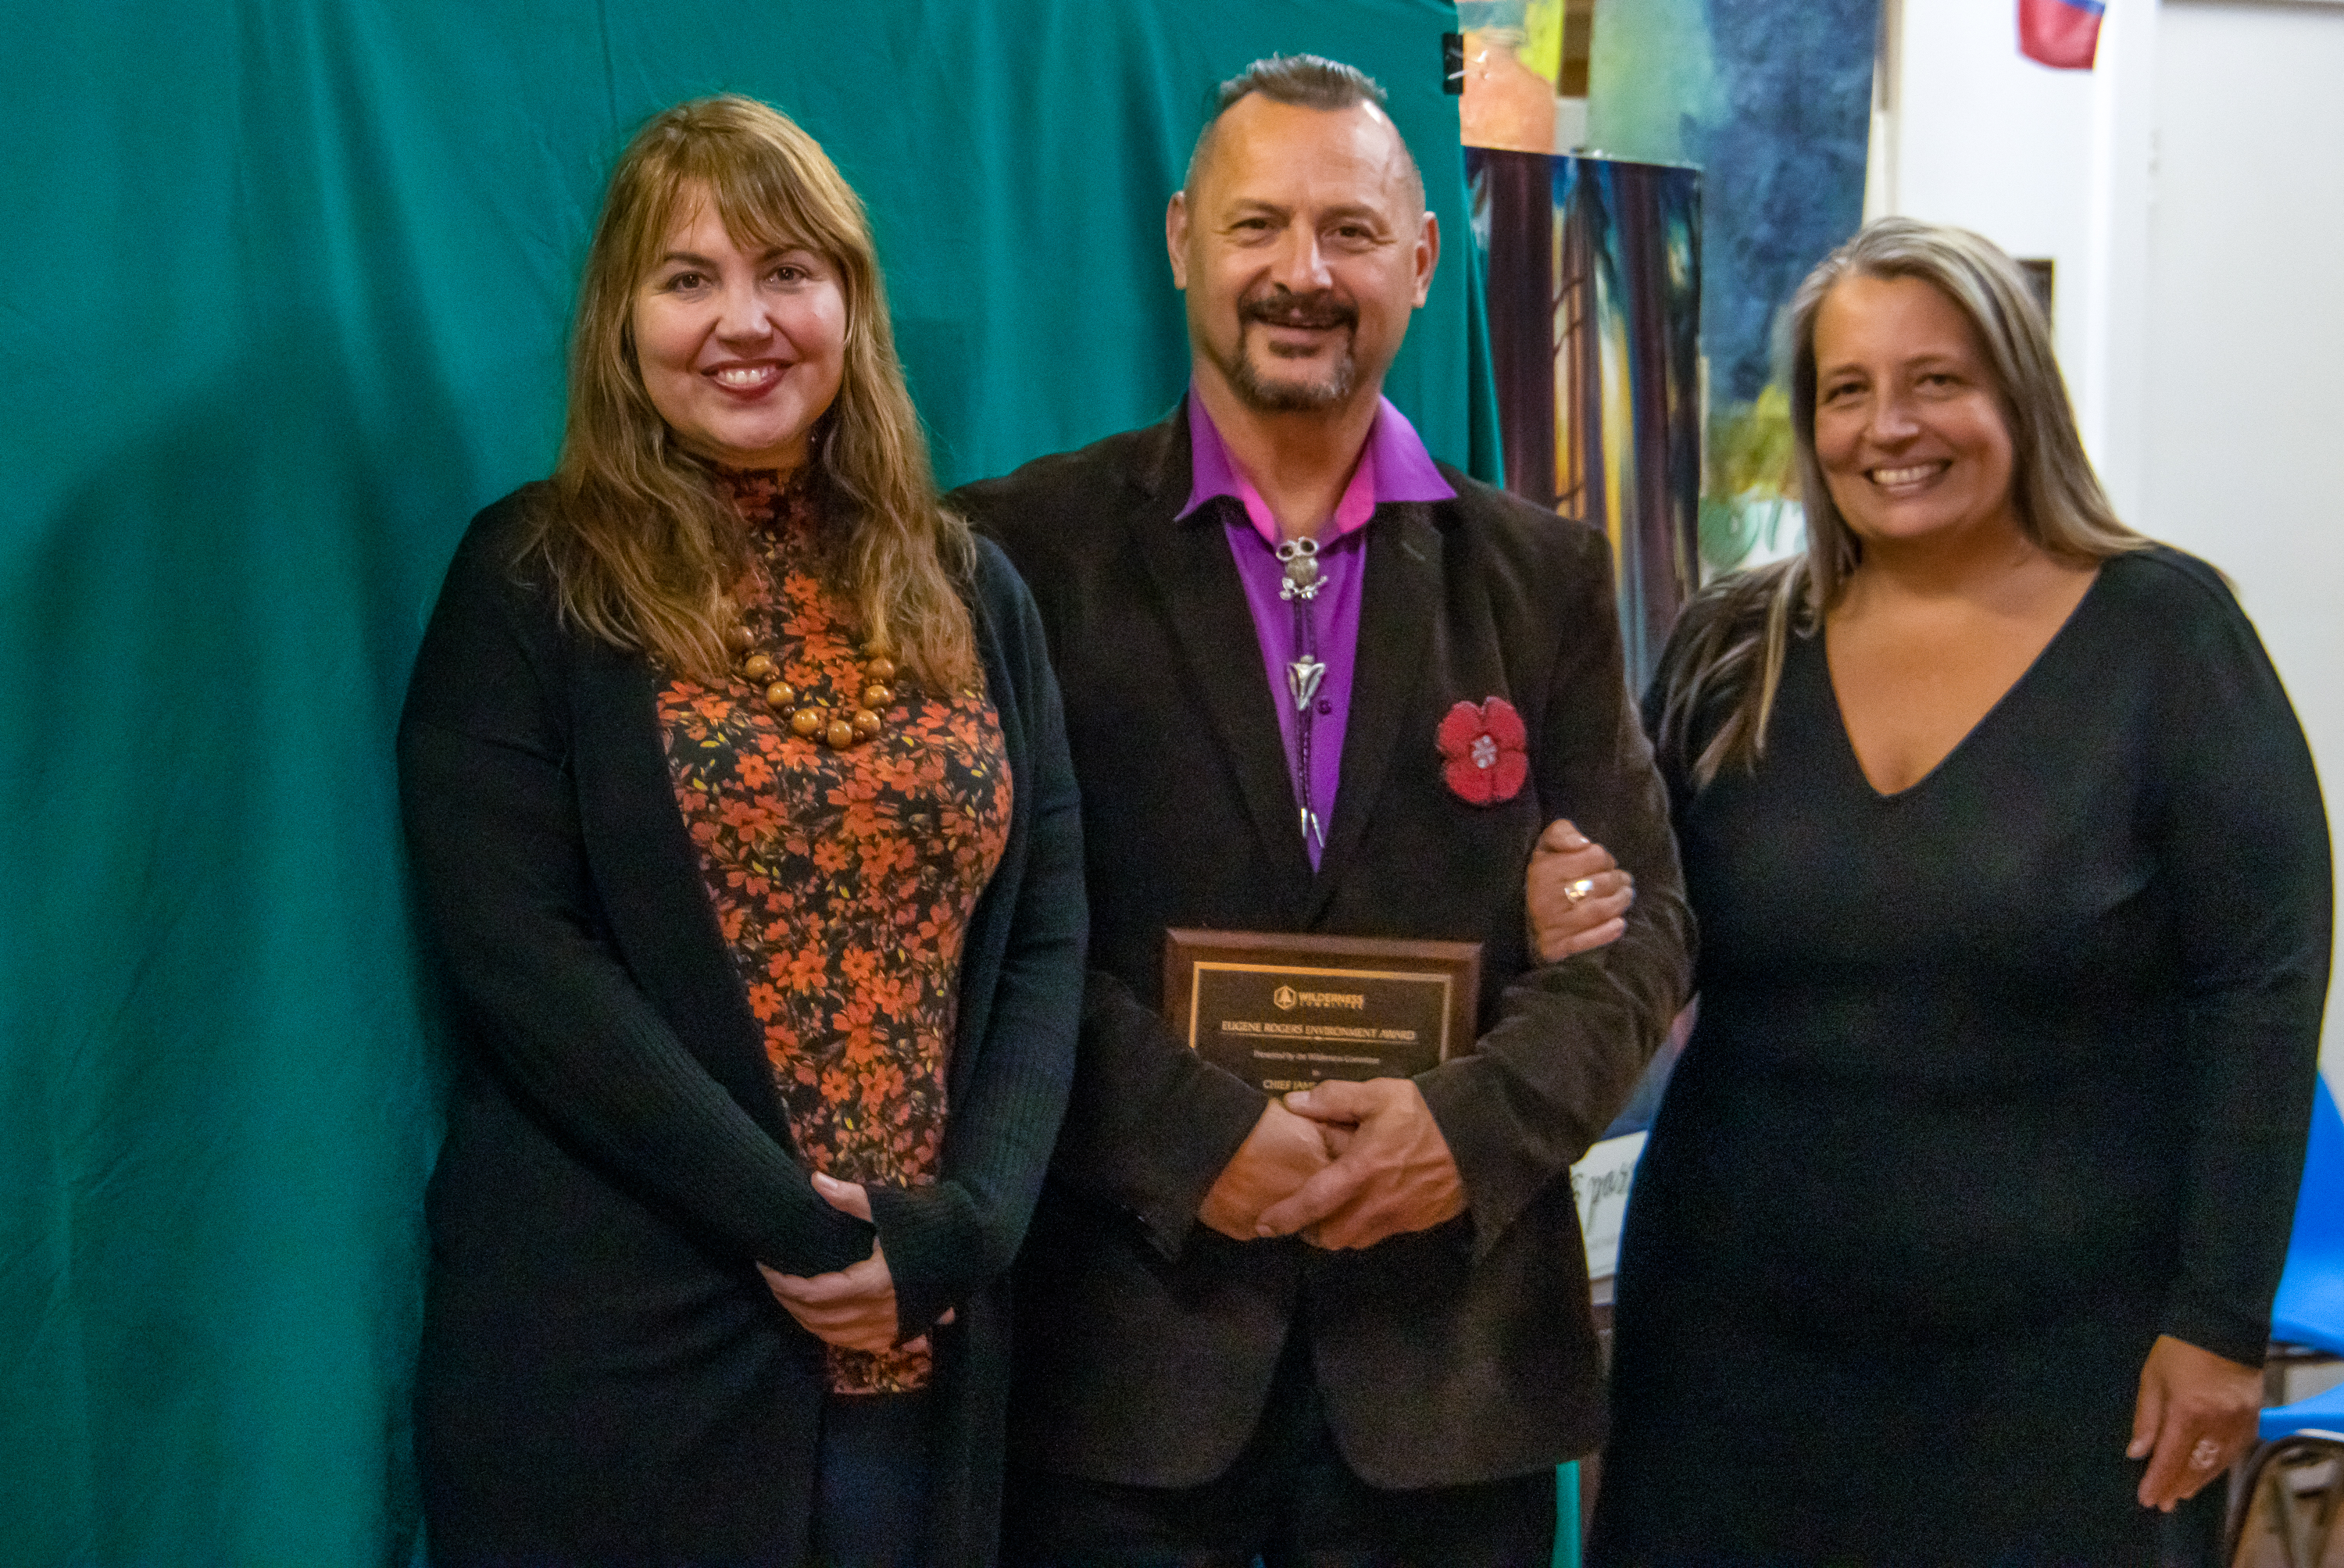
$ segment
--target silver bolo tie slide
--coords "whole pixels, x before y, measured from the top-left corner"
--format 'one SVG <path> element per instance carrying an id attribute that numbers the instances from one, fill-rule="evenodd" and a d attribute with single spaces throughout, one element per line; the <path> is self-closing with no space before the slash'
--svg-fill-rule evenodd
<path id="1" fill-rule="evenodd" d="M 1305 606 L 1314 600 L 1324 584 L 1317 557 L 1319 546 L 1315 539 L 1306 537 L 1281 541 L 1275 551 L 1283 569 L 1279 597 L 1286 602 L 1298 602 L 1298 621 L 1306 631 L 1311 630 Z M 1310 643 L 1314 639 L 1307 639 L 1297 658 L 1288 663 L 1288 681 L 1298 712 L 1308 712 L 1327 671 Z"/>
<path id="2" fill-rule="evenodd" d="M 1299 717 L 1298 773 L 1299 828 L 1305 837 L 1324 845 L 1324 834 L 1310 798 L 1309 759 L 1312 704 L 1328 669 L 1315 651 L 1315 621 L 1310 608 L 1324 582 L 1317 558 L 1319 547 L 1316 538 L 1304 537 L 1280 541 L 1275 553 L 1282 567 L 1280 599 L 1294 605 L 1298 642 L 1297 656 L 1287 664 L 1288 684 Z"/>

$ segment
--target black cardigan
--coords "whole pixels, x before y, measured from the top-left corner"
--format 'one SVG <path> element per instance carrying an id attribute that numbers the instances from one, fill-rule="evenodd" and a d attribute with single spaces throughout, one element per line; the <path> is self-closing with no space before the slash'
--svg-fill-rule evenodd
<path id="1" fill-rule="evenodd" d="M 462 1052 L 448 1139 L 429 1192 L 432 1262 L 419 1391 L 419 1441 L 435 1557 L 789 1563 L 803 1551 L 823 1375 L 823 1348 L 771 1299 L 755 1263 L 804 1275 L 836 1270 L 869 1255 L 873 1228 L 834 1210 L 813 1194 L 672 791 L 648 662 L 562 627 L 543 588 L 515 565 L 528 489 L 482 511 L 459 547 L 419 652 L 399 734 L 403 814 L 427 926 L 445 962 Z M 965 933 L 939 1182 L 924 1189 L 870 1189 L 908 1338 L 953 1308 L 958 1321 L 935 1333 L 939 1403 L 931 1562 L 984 1563 L 992 1558 L 1007 1343 L 1007 1266 L 1025 1231 L 1066 1099 L 1081 992 L 1086 925 L 1077 809 L 1057 692 L 1031 599 L 996 548 L 982 542 L 967 594 L 1014 779 L 1014 806 L 1005 855 Z"/>

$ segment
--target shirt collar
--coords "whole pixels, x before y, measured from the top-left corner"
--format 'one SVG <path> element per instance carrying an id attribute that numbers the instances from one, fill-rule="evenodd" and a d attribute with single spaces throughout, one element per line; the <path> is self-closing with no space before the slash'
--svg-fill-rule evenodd
<path id="1" fill-rule="evenodd" d="M 1331 526 L 1320 542 L 1329 544 L 1365 524 L 1380 502 L 1434 501 L 1454 498 L 1456 491 L 1441 476 L 1413 427 L 1388 399 L 1379 398 L 1377 413 L 1353 474 L 1338 503 Z M 1177 519 L 1186 519 L 1215 496 L 1237 497 L 1258 532 L 1273 546 L 1280 540 L 1276 521 L 1252 484 L 1243 476 L 1192 384 L 1186 400 L 1192 448 L 1192 489 Z"/>

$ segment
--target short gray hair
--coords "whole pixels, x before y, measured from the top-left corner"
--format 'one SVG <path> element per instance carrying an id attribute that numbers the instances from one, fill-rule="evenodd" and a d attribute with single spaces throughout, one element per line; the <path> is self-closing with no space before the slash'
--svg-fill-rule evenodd
<path id="1" fill-rule="evenodd" d="M 1219 84 L 1214 92 L 1212 110 L 1195 144 L 1184 175 L 1183 193 L 1193 200 L 1197 179 L 1221 117 L 1241 99 L 1257 94 L 1276 103 L 1325 111 L 1340 111 L 1366 104 L 1388 114 L 1388 93 L 1371 76 L 1347 64 L 1310 54 L 1268 56 L 1253 62 L 1243 72 Z M 1409 147 L 1395 126 L 1395 139 L 1399 143 L 1417 207 L 1423 208 L 1423 179 Z"/>

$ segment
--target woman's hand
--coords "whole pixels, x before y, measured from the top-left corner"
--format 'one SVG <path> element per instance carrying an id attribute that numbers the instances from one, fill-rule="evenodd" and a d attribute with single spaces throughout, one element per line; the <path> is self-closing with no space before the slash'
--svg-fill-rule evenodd
<path id="1" fill-rule="evenodd" d="M 2157 1337 L 2143 1368 L 2127 1458 L 2149 1461 L 2137 1492 L 2140 1503 L 2168 1512 L 2228 1468 L 2253 1443 L 2263 1390 L 2260 1371 L 2167 1335 Z"/>
<path id="2" fill-rule="evenodd" d="M 842 1271 L 807 1277 L 786 1275 L 760 1262 L 759 1268 L 775 1298 L 800 1325 L 826 1343 L 847 1349 L 876 1352 L 893 1348 L 899 1330 L 895 1290 L 883 1249 L 875 1239 L 871 1256 Z M 868 1222 L 873 1216 L 864 1188 L 817 1173 L 811 1179 L 818 1195 L 835 1209 Z M 907 1350 L 926 1350 L 929 1344 L 924 1334 L 904 1346 Z M 949 1309 L 939 1320 L 939 1325 L 953 1321 L 954 1314 Z"/>
<path id="3" fill-rule="evenodd" d="M 1567 818 L 1551 823 L 1535 845 L 1526 876 L 1526 895 L 1533 947 L 1542 961 L 1551 963 L 1615 942 L 1624 932 L 1624 916 L 1633 901 L 1632 875 L 1619 867 L 1609 851 L 1583 836 Z"/>

